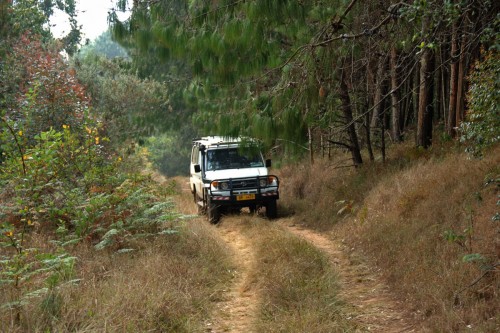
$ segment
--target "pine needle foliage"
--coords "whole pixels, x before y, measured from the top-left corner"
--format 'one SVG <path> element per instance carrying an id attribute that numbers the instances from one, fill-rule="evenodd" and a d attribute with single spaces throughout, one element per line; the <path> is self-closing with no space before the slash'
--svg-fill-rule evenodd
<path id="1" fill-rule="evenodd" d="M 464 26 L 459 29 L 471 29 L 478 37 L 491 27 L 493 20 L 490 14 L 496 7 L 491 3 L 460 3 L 429 1 L 393 4 L 389 1 L 370 2 L 339 0 L 296 1 L 288 0 L 263 0 L 247 1 L 231 0 L 209 1 L 197 0 L 153 1 L 139 0 L 133 2 L 130 20 L 119 22 L 115 13 L 112 17 L 115 37 L 122 43 L 160 61 L 182 60 L 191 70 L 184 94 L 187 102 L 197 112 L 192 120 L 208 134 L 256 136 L 270 147 L 282 146 L 284 151 L 295 145 L 294 150 L 305 152 L 301 147 L 307 140 L 311 154 L 314 149 L 313 140 L 320 138 L 351 150 L 356 165 L 361 163 L 358 138 L 372 116 L 371 124 L 383 133 L 388 126 L 389 112 L 397 112 L 399 106 L 404 107 L 408 118 L 399 126 L 404 127 L 414 120 L 408 115 L 418 99 L 411 96 L 417 81 L 411 82 L 421 56 L 426 50 L 447 52 L 452 23 L 469 15 L 471 27 Z M 386 68 L 388 56 L 393 50 L 396 58 L 391 79 Z M 471 56 L 479 38 L 472 38 L 470 42 L 464 39 L 465 51 Z M 261 96 L 268 100 L 267 109 L 260 106 Z M 488 16 L 484 23 L 479 20 L 478 12 Z M 389 98 L 397 99 L 396 91 L 401 98 L 389 105 Z M 455 59 L 442 58 L 444 66 Z M 395 87 L 388 89 L 389 78 Z M 378 65 L 381 69 L 381 75 L 376 75 Z M 390 125 L 396 129 L 397 120 Z M 120 1 L 120 8 L 124 8 L 124 1 Z"/>
<path id="2" fill-rule="evenodd" d="M 305 4 L 295 1 L 263 1 L 250 2 L 234 1 L 209 2 L 205 1 L 162 1 L 149 5 L 141 1 L 136 2 L 130 20 L 126 22 L 119 22 L 116 17 L 112 18 L 115 37 L 124 45 L 131 44 L 144 52 L 153 48 L 157 51 L 163 49 L 164 59 L 159 55 L 157 60 L 165 60 L 171 57 L 183 59 L 189 63 L 196 78 L 186 90 L 186 96 L 198 111 L 194 119 L 196 123 L 205 124 L 207 132 L 225 135 L 248 135 L 260 138 L 270 145 L 279 137 L 285 142 L 302 142 L 304 137 L 303 129 L 308 118 L 304 116 L 301 105 L 280 102 L 280 97 L 294 95 L 296 90 L 287 86 L 295 76 L 288 75 L 291 65 L 282 70 L 276 68 L 292 57 L 297 45 L 308 43 L 316 27 L 327 22 L 334 13 L 333 6 L 328 7 L 326 11 L 318 9 L 322 2 Z M 314 100 L 317 93 L 316 83 L 311 79 L 315 87 L 302 91 L 312 95 L 301 100 L 296 103 L 308 103 Z M 295 73 L 298 77 L 304 73 L 299 69 Z"/>

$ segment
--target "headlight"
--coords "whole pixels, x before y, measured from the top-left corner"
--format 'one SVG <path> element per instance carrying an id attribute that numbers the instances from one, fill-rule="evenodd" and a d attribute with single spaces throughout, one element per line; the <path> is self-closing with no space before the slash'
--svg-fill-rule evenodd
<path id="1" fill-rule="evenodd" d="M 259 186 L 262 187 L 266 187 L 268 184 L 267 179 L 265 178 L 263 178 L 259 180 Z"/>
<path id="2" fill-rule="evenodd" d="M 269 176 L 268 179 L 268 184 L 271 185 L 277 185 L 277 178 L 274 176 Z"/>
<path id="3" fill-rule="evenodd" d="M 226 182 L 213 181 L 211 184 L 211 186 L 215 189 L 224 190 L 228 190 L 229 188 L 229 184 Z"/>

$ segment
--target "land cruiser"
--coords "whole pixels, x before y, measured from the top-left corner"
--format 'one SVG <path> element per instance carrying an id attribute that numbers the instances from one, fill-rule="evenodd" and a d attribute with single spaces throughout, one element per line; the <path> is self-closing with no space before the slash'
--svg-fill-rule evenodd
<path id="1" fill-rule="evenodd" d="M 228 138 L 216 136 L 210 136 L 193 140 L 190 168 L 190 187 L 199 213 L 207 215 L 210 222 L 214 224 L 218 223 L 223 213 L 246 207 L 250 208 L 250 212 L 254 212 L 260 208 L 265 207 L 266 216 L 272 219 L 277 217 L 277 199 L 279 199 L 279 180 L 277 176 L 269 175 L 267 168 L 271 166 L 271 160 L 264 160 L 254 140 L 243 138 Z"/>

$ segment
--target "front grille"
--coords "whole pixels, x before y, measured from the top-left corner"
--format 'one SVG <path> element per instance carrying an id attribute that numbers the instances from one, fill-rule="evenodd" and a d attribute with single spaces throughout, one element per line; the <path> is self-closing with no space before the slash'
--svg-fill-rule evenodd
<path id="1" fill-rule="evenodd" d="M 259 187 L 258 186 L 258 182 L 257 178 L 251 178 L 249 179 L 243 179 L 233 180 L 232 183 L 232 189 L 235 190 L 250 189 Z"/>

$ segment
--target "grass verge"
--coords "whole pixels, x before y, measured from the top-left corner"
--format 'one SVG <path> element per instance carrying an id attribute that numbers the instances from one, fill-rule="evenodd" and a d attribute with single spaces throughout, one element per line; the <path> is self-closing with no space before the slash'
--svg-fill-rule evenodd
<path id="1" fill-rule="evenodd" d="M 498 314 L 500 303 L 498 292 L 500 285 L 498 274 L 499 248 L 498 203 L 500 171 L 500 153 L 498 149 L 491 151 L 481 160 L 471 160 L 464 154 L 434 147 L 432 151 L 422 152 L 404 147 L 391 150 L 391 156 L 385 165 L 368 165 L 355 170 L 329 168 L 327 162 L 318 163 L 311 167 L 284 168 L 282 178 L 287 180 L 283 187 L 282 203 L 288 212 L 295 214 L 310 227 L 320 230 L 327 230 L 347 244 L 374 266 L 381 268 L 394 293 L 402 298 L 419 315 L 423 331 L 450 332 L 470 331 L 483 332 L 495 331 L 500 325 Z M 304 173 L 295 172 L 301 168 L 308 171 Z"/>
<path id="2" fill-rule="evenodd" d="M 204 320 L 210 316 L 211 303 L 217 300 L 224 284 L 231 280 L 230 265 L 225 246 L 208 225 L 194 221 L 185 221 L 179 225 L 177 234 L 147 239 L 136 243 L 136 251 L 120 254 L 105 250 L 97 251 L 91 246 L 81 244 L 73 249 L 72 254 L 78 257 L 76 275 L 80 280 L 79 285 L 64 285 L 53 292 L 42 298 L 33 299 L 31 303 L 23 308 L 23 318 L 22 326 L 10 326 L 9 312 L 3 312 L 0 331 L 7 332 L 67 332 L 71 331 L 86 332 L 198 332 L 204 330 Z"/>

